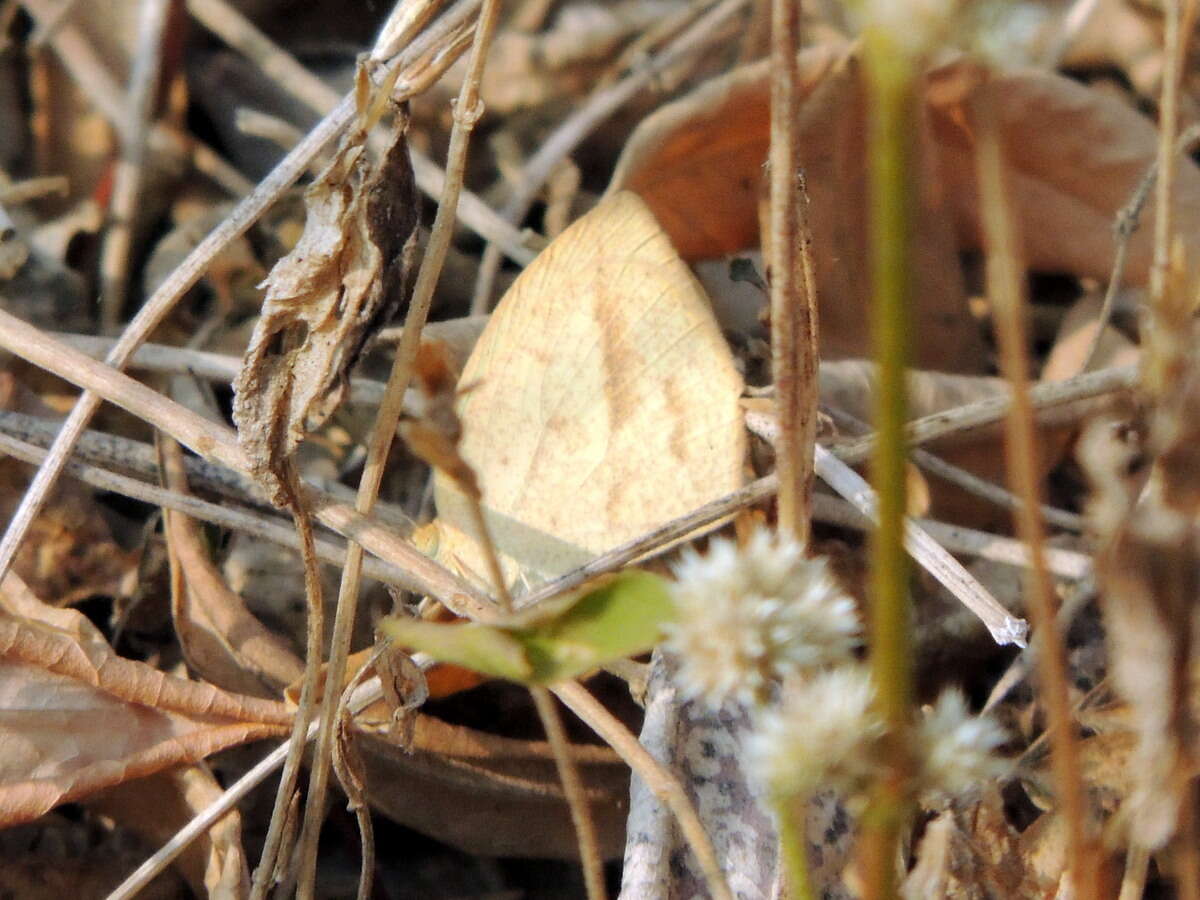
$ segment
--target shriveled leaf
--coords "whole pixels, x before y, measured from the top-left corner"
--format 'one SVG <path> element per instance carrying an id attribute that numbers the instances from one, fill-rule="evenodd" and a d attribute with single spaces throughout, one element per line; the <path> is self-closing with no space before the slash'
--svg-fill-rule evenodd
<path id="1" fill-rule="evenodd" d="M 397 643 L 426 653 L 440 661 L 454 663 L 493 676 L 528 684 L 546 684 L 571 678 L 615 660 L 646 651 L 660 639 L 663 624 L 673 618 L 674 610 L 664 580 L 647 572 L 631 571 L 619 574 L 597 588 L 512 617 L 502 624 L 436 624 L 413 619 L 389 618 L 379 625 L 386 635 Z"/>
<path id="2" fill-rule="evenodd" d="M 644 203 L 630 192 L 611 196 L 565 231 L 526 269 L 501 301 L 464 369 L 458 411 L 464 431 L 460 452 L 473 467 L 482 490 L 487 522 L 512 578 L 518 570 L 532 581 L 552 577 L 742 484 L 745 440 L 738 403 L 743 384 L 703 292 Z M 438 557 L 477 578 L 486 571 L 464 496 L 450 479 L 439 473 L 434 482 L 440 535 Z"/>
<path id="3" fill-rule="evenodd" d="M 147 665 L 117 656 L 87 619 L 73 610 L 56 610 L 40 602 L 17 577 L 9 573 L 0 592 L 0 719 L 5 725 L 0 751 L 0 826 L 34 819 L 58 804 L 79 799 L 98 790 L 179 764 L 197 761 L 214 752 L 249 741 L 287 733 L 292 713 L 286 705 L 224 692 L 212 686 L 167 675 Z"/>
<path id="4" fill-rule="evenodd" d="M 397 113 L 391 146 L 378 166 L 369 161 L 363 132 L 352 132 L 333 160 L 306 192 L 307 216 L 304 232 L 295 248 L 273 268 L 267 279 L 264 306 L 235 383 L 234 418 L 242 445 L 249 454 L 258 477 L 280 505 L 286 501 L 278 475 L 281 464 L 297 447 L 306 433 L 320 426 L 341 402 L 347 392 L 349 372 L 369 339 L 392 318 L 405 296 L 415 247 L 419 205 L 405 134 L 407 117 Z"/>

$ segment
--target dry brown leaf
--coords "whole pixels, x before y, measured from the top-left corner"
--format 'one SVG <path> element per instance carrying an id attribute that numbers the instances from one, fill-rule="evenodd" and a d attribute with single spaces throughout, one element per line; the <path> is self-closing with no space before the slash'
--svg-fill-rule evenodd
<path id="1" fill-rule="evenodd" d="M 978 197 L 975 185 L 974 138 L 965 110 L 986 95 L 995 108 L 1005 159 L 1009 166 L 1013 209 L 1023 241 L 1025 261 L 1032 269 L 1108 279 L 1115 250 L 1114 219 L 1157 156 L 1157 130 L 1146 117 L 1119 100 L 1064 77 L 1036 70 L 984 72 L 964 62 L 937 69 L 928 78 L 927 104 L 940 154 L 940 178 L 964 246 L 980 247 Z M 1175 225 L 1181 235 L 1200 234 L 1200 167 L 1181 158 L 1176 175 L 1174 202 Z M 1153 228 L 1136 231 L 1130 241 L 1125 283 L 1132 285 L 1146 284 L 1150 269 Z"/>
<path id="2" fill-rule="evenodd" d="M 644 203 L 631 193 L 617 193 L 571 226 L 534 261 L 500 302 L 463 372 L 459 413 L 464 429 L 461 453 L 477 472 L 491 532 L 500 550 L 534 580 L 559 574 L 614 546 L 742 485 L 745 441 L 738 401 L 743 384 L 700 286 Z M 439 472 L 434 486 L 442 532 L 439 555 L 473 573 L 485 573 L 463 495 Z"/>
<path id="3" fill-rule="evenodd" d="M 968 810 L 943 812 L 928 824 L 917 851 L 917 863 L 905 879 L 901 894 L 909 900 L 938 897 L 953 897 L 968 900 L 986 900 L 999 897 L 1048 898 L 1054 896 L 1057 879 L 1045 881 L 1024 856 L 1022 836 L 1005 818 L 1003 800 L 995 787 L 987 789 L 982 798 Z"/>
<path id="4" fill-rule="evenodd" d="M 988 72 L 962 61 L 933 70 L 927 77 L 925 167 L 918 232 L 923 242 L 913 264 L 920 288 L 914 322 L 916 362 L 923 367 L 964 372 L 978 371 L 985 358 L 978 335 L 961 305 L 955 251 L 980 247 L 979 215 L 973 155 L 974 137 L 966 111 L 983 91 L 993 96 L 1013 189 L 1013 202 L 1028 264 L 1035 269 L 1107 278 L 1114 250 L 1112 221 L 1155 156 L 1156 132 L 1149 120 L 1118 100 L 1057 75 L 1039 71 Z M 764 63 L 734 71 L 648 117 L 630 139 L 609 188 L 635 190 L 647 201 L 687 261 L 717 257 L 759 244 L 757 209 L 768 140 L 768 72 Z M 839 59 L 839 48 L 818 47 L 800 55 L 805 98 L 798 111 L 821 301 L 823 351 L 826 357 L 866 355 L 865 159 L 859 75 L 853 55 Z M 1183 235 L 1200 233 L 1200 168 L 1184 161 L 1176 184 L 1177 224 Z M 1148 277 L 1151 229 L 1142 229 L 1131 242 L 1127 282 L 1139 285 Z"/>
<path id="5" fill-rule="evenodd" d="M 116 785 L 88 799 L 87 806 L 94 812 L 105 815 L 142 836 L 149 846 L 162 846 L 193 818 L 222 795 L 223 790 L 206 766 L 195 765 L 172 768 L 157 774 Z M 235 809 L 206 831 L 180 855 L 174 864 L 181 872 L 197 897 L 236 899 L 247 896 L 249 888 L 248 866 L 242 846 L 240 814 Z"/>
<path id="6" fill-rule="evenodd" d="M 304 232 L 294 249 L 276 264 L 267 278 L 263 313 L 256 326 L 235 383 L 234 415 L 240 442 L 251 458 L 256 474 L 280 506 L 287 500 L 278 474 L 283 461 L 293 453 L 308 432 L 322 425 L 346 395 L 349 373 L 367 342 L 396 313 L 407 291 L 412 258 L 416 246 L 419 205 L 406 139 L 407 116 L 397 111 L 392 143 L 380 165 L 370 163 L 362 130 L 349 134 L 334 159 L 306 192 L 307 217 Z"/>
<path id="7" fill-rule="evenodd" d="M 416 716 L 412 747 L 405 750 L 379 737 L 365 733 L 359 745 L 367 769 L 367 799 L 390 818 L 465 851 L 482 855 L 577 859 L 578 849 L 550 747 L 543 742 L 508 739 L 443 722 L 425 714 Z M 572 753 L 586 787 L 604 858 L 618 858 L 622 852 L 629 791 L 629 769 L 608 747 L 572 745 Z"/>
<path id="8" fill-rule="evenodd" d="M 57 484 L 33 525 L 14 561 L 13 568 L 38 596 L 52 599 L 54 605 L 67 606 L 97 595 L 121 598 L 131 595 L 136 582 L 139 553 L 124 550 L 115 540 L 108 522 L 86 486 L 77 482 L 65 480 Z M 7 458 L 0 466 L 0 521 L 8 521 L 22 498 L 32 475 L 32 468 Z M 9 373 L 0 371 L 0 408 L 52 418 L 54 413 Z"/>
<path id="9" fill-rule="evenodd" d="M 250 613 L 241 597 L 231 590 L 210 558 L 195 520 L 181 513 L 164 510 L 165 528 L 172 567 L 172 616 L 183 653 L 190 666 L 206 680 L 223 689 L 256 696 L 277 697 L 282 687 L 300 678 L 305 667 L 282 639 L 267 629 Z M 167 483 L 172 490 L 186 493 L 187 488 L 179 445 L 169 441 L 164 448 Z"/>
<path id="10" fill-rule="evenodd" d="M 632 189 L 645 199 L 686 261 L 692 262 L 760 246 L 760 215 L 765 212 L 763 170 L 769 139 L 769 74 L 765 60 L 711 81 L 688 97 L 664 107 L 641 123 L 626 146 L 608 190 Z M 864 105 L 856 59 L 845 44 L 826 44 L 800 54 L 803 102 L 798 107 L 802 159 L 808 194 L 821 322 L 820 335 L 823 359 L 867 356 L 866 186 Z M 914 265 L 919 302 L 914 311 L 915 361 L 924 368 L 975 373 L 986 356 L 978 329 L 964 312 L 965 294 L 955 254 L 953 227 L 933 177 L 925 178 Z"/>
<path id="11" fill-rule="evenodd" d="M 58 804 L 79 799 L 98 790 L 183 763 L 195 762 L 218 750 L 257 739 L 283 735 L 290 729 L 291 711 L 286 705 L 223 692 L 213 686 L 169 676 L 142 663 L 118 657 L 91 623 L 76 611 L 52 609 L 36 598 L 16 575 L 8 574 L 0 591 L 0 702 L 6 725 L 0 764 L 0 826 L 34 819 Z"/>

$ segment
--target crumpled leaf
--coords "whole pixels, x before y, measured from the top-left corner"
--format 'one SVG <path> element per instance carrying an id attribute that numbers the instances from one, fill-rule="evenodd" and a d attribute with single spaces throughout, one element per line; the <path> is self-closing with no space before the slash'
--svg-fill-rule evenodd
<path id="1" fill-rule="evenodd" d="M 1053 897 L 1060 870 L 1053 879 L 1047 879 L 1031 864 L 1023 836 L 1005 818 L 1003 799 L 995 787 L 986 790 L 980 800 L 967 809 L 945 811 L 928 824 L 918 847 L 916 864 L 906 877 L 902 889 L 902 896 L 909 900 L 932 897 L 957 897 L 981 900 L 994 897 Z"/>
<path id="2" fill-rule="evenodd" d="M 249 741 L 288 733 L 292 711 L 285 705 L 224 692 L 212 686 L 167 675 L 147 665 L 117 656 L 89 620 L 73 610 L 56 610 L 39 601 L 12 572 L 0 588 L 0 711 L 4 739 L 0 744 L 0 827 L 34 819 L 58 804 L 76 800 L 106 787 L 184 763 L 195 762 L 214 752 Z"/>
<path id="3" fill-rule="evenodd" d="M 346 396 L 349 373 L 367 342 L 396 313 L 406 294 L 416 241 L 419 205 L 405 135 L 407 116 L 397 113 L 391 146 L 378 166 L 369 161 L 363 131 L 353 132 L 340 147 L 335 158 L 306 192 L 307 218 L 303 234 L 294 249 L 276 264 L 264 283 L 268 293 L 236 381 L 233 414 L 240 442 L 254 464 L 254 473 L 280 506 L 287 501 L 278 473 L 284 460 L 294 452 L 306 433 L 322 425 Z"/>
<path id="4" fill-rule="evenodd" d="M 630 192 L 609 197 L 561 234 L 521 275 L 497 307 L 462 373 L 458 413 L 464 432 L 459 451 L 477 473 L 489 528 L 512 578 L 518 569 L 533 582 L 553 576 L 742 485 L 745 439 L 738 402 L 743 384 L 703 292 L 644 203 Z M 434 481 L 439 520 L 436 555 L 473 578 L 486 572 L 465 498 L 453 481 L 439 472 Z"/>
<path id="5" fill-rule="evenodd" d="M 647 572 L 632 570 L 617 575 L 598 588 L 547 603 L 496 624 L 438 624 L 411 618 L 390 617 L 379 624 L 380 629 L 397 644 L 427 653 L 439 661 L 455 663 L 483 673 L 526 684 L 548 684 L 579 676 L 604 664 L 651 649 L 661 638 L 662 625 L 674 618 L 674 609 L 664 580 Z"/>

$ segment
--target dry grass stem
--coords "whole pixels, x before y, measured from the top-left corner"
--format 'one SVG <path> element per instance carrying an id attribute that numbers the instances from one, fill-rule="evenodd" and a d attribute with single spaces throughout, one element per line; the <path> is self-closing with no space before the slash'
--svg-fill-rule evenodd
<path id="1" fill-rule="evenodd" d="M 558 773 L 570 811 L 577 838 L 588 900 L 603 900 L 606 896 L 602 859 L 596 837 L 595 827 L 589 811 L 586 791 L 570 752 L 570 743 L 550 691 L 545 687 L 531 686 L 529 690 L 554 755 Z"/>
<path id="2" fill-rule="evenodd" d="M 300 544 L 293 528 L 277 518 L 266 516 L 224 504 L 212 503 L 193 496 L 169 490 L 98 466 L 72 461 L 67 465 L 66 474 L 101 490 L 116 493 L 148 504 L 178 511 L 192 517 L 230 530 L 296 550 L 300 550 Z M 374 558 L 365 560 L 364 571 L 368 577 L 405 589 L 412 582 L 398 566 Z M 44 459 L 46 453 L 44 449 L 0 433 L 0 452 L 35 466 Z M 317 555 L 321 561 L 340 567 L 345 563 L 346 545 L 326 539 L 316 539 Z"/>
<path id="3" fill-rule="evenodd" d="M 422 328 L 426 319 L 452 236 L 465 169 L 470 134 L 481 112 L 478 91 L 498 12 L 497 0 L 485 0 L 482 6 L 464 80 L 455 109 L 444 189 L 407 312 L 404 330 L 369 442 L 365 466 L 359 485 L 356 509 L 360 514 L 370 513 L 381 485 L 387 458 L 401 415 L 404 397 L 412 376 Z M 320 728 L 309 785 L 301 843 L 300 896 L 310 896 L 315 884 L 317 842 L 322 822 L 336 720 L 336 692 L 327 692 L 321 707 Z M 331 683 L 342 683 L 352 630 L 357 612 L 363 551 L 360 545 L 350 544 L 339 588 L 329 667 Z"/>
<path id="4" fill-rule="evenodd" d="M 1044 558 L 1044 531 L 1037 512 L 1040 490 L 1033 408 L 1027 381 L 1029 368 L 1023 291 L 1024 273 L 1016 247 L 1016 238 L 1005 183 L 1005 166 L 992 106 L 985 100 L 976 106 L 979 130 L 977 166 L 984 232 L 988 243 L 987 266 L 988 295 L 993 305 L 1000 351 L 1000 369 L 1011 386 L 1012 404 L 1006 419 L 1006 459 L 1010 480 L 1023 503 L 1016 511 L 1017 532 L 1029 551 L 1032 564 L 1027 581 L 1028 604 L 1039 641 L 1037 656 L 1040 693 L 1046 708 L 1057 797 L 1067 832 L 1067 863 L 1074 895 L 1081 900 L 1097 898 L 1096 862 L 1089 848 L 1086 798 L 1079 763 L 1079 749 L 1071 707 L 1066 652 L 1057 624 L 1057 600 Z"/>
<path id="5" fill-rule="evenodd" d="M 287 858 L 291 837 L 288 832 L 296 820 L 289 811 L 297 796 L 296 790 L 310 723 L 315 709 L 323 656 L 325 633 L 324 598 L 309 505 L 301 484 L 296 463 L 289 458 L 285 463 L 282 481 L 300 544 L 300 554 L 303 564 L 306 607 L 306 625 L 305 668 L 291 736 L 259 864 L 255 871 L 250 893 L 251 900 L 263 900 L 278 875 L 286 880 L 287 865 L 279 860 L 281 850 Z M 305 892 L 302 868 L 297 895 L 308 900 L 312 895 L 311 889 Z M 329 683 L 325 694 L 337 694 L 335 686 L 339 681 Z"/>
<path id="6" fill-rule="evenodd" d="M 1110 275 L 1097 319 L 1095 334 L 1080 370 L 1087 370 L 1095 355 L 1111 318 L 1117 295 L 1121 286 L 1128 255 L 1130 240 L 1138 227 L 1141 214 L 1156 180 L 1159 164 L 1157 159 L 1149 167 L 1134 189 L 1128 203 L 1117 212 L 1114 228 L 1116 239 L 1116 246 Z M 1175 154 L 1188 154 L 1200 138 L 1200 123 L 1195 123 L 1181 133 L 1175 144 Z"/>
<path id="7" fill-rule="evenodd" d="M 733 896 L 722 873 L 715 851 L 699 817 L 678 780 L 641 745 L 635 736 L 582 686 L 575 682 L 555 686 L 551 691 L 602 738 L 646 784 L 652 792 L 673 814 L 684 838 L 700 863 L 710 895 L 717 900 L 732 900 Z"/>
<path id="8" fill-rule="evenodd" d="M 160 74 L 163 34 L 170 6 L 169 0 L 141 0 L 137 38 L 126 105 L 126 125 L 121 130 L 121 153 L 114 170 L 112 195 L 109 207 L 109 221 L 101 251 L 100 268 L 100 322 L 103 332 L 110 333 L 118 327 L 128 287 L 128 274 L 135 216 L 144 178 L 148 140 Z"/>
<path id="9" fill-rule="evenodd" d="M 1150 276 L 1151 306 L 1159 306 L 1166 290 L 1166 282 L 1174 231 L 1175 178 L 1178 158 L 1175 149 L 1180 114 L 1179 89 L 1188 37 L 1194 20 L 1195 4 L 1189 0 L 1186 17 L 1182 8 L 1184 0 L 1167 0 L 1163 5 L 1164 18 L 1163 23 L 1164 63 L 1158 120 L 1159 137 L 1157 160 L 1156 199 L 1154 213 L 1154 253 Z M 1183 18 L 1187 18 L 1187 31 L 1184 30 Z"/>
<path id="10" fill-rule="evenodd" d="M 929 451 L 916 447 L 910 451 L 910 457 L 921 469 L 963 489 L 1002 508 L 1015 509 L 1022 501 L 1007 489 L 948 462 Z M 1039 508 L 1039 512 L 1046 522 L 1069 531 L 1083 532 L 1085 523 L 1081 515 L 1043 504 Z M 850 414 L 835 409 L 830 411 L 834 420 L 853 429 L 855 433 L 861 434 L 869 430 L 865 423 Z"/>
<path id="11" fill-rule="evenodd" d="M 799 130 L 796 113 L 800 91 L 797 55 L 800 44 L 800 4 L 791 0 L 774 0 L 772 7 L 771 52 L 771 101 L 769 167 L 770 193 L 769 232 L 764 243 L 768 247 L 771 320 L 772 371 L 778 405 L 779 431 L 776 447 L 778 529 L 792 535 L 803 547 L 808 545 L 810 530 L 810 502 L 813 485 L 813 449 L 816 441 L 818 392 L 817 300 L 806 213 L 807 198 L 800 173 Z M 806 892 L 804 883 L 795 888 Z"/>
<path id="12" fill-rule="evenodd" d="M 188 0 L 189 11 L 200 23 L 253 62 L 282 89 L 321 115 L 329 113 L 341 99 L 336 92 L 288 53 L 279 47 L 225 0 Z M 523 236 L 500 217 L 477 196 L 461 189 L 458 201 L 458 218 L 466 225 L 499 247 L 512 260 L 523 266 L 532 260 L 533 252 L 525 246 Z M 437 199 L 443 194 L 445 172 L 416 148 L 409 146 L 418 185 L 427 195 Z M 451 25 L 473 12 L 480 0 L 459 5 L 443 17 Z M 381 35 L 381 40 L 391 40 L 387 35 Z M 386 58 L 373 53 L 373 59 Z"/>

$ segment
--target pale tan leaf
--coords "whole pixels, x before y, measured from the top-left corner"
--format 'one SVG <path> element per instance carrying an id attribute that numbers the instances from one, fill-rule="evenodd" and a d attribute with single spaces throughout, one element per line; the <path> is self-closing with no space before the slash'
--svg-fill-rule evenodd
<path id="1" fill-rule="evenodd" d="M 169 676 L 147 665 L 117 656 L 87 619 L 72 610 L 56 610 L 40 602 L 17 577 L 9 573 L 0 592 L 0 705 L 4 730 L 0 760 L 0 826 L 33 819 L 58 804 L 82 798 L 99 789 L 183 763 L 194 762 L 218 750 L 253 740 L 287 733 L 292 715 L 286 705 L 227 693 L 212 686 Z"/>
<path id="2" fill-rule="evenodd" d="M 366 344 L 397 310 L 407 291 L 419 209 L 414 178 L 405 138 L 406 118 L 397 112 L 394 140 L 380 165 L 370 163 L 362 131 L 351 133 L 327 168 L 306 192 L 307 216 L 304 232 L 295 248 L 273 268 L 265 283 L 268 293 L 235 384 L 234 416 L 241 444 L 251 458 L 256 474 L 281 506 L 285 500 L 278 474 L 282 462 L 298 447 L 306 432 L 321 426 L 346 395 L 349 373 Z"/>
<path id="3" fill-rule="evenodd" d="M 643 202 L 630 192 L 611 196 L 559 236 L 520 277 L 498 306 L 463 372 L 459 413 L 464 429 L 461 453 L 476 470 L 492 533 L 501 551 L 533 579 L 557 575 L 616 545 L 742 485 L 745 441 L 738 401 L 743 384 L 701 288 Z M 464 499 L 449 479 L 439 474 L 434 486 L 444 539 L 438 553 L 477 574 L 485 571 L 474 542 L 463 537 L 474 533 Z"/>

